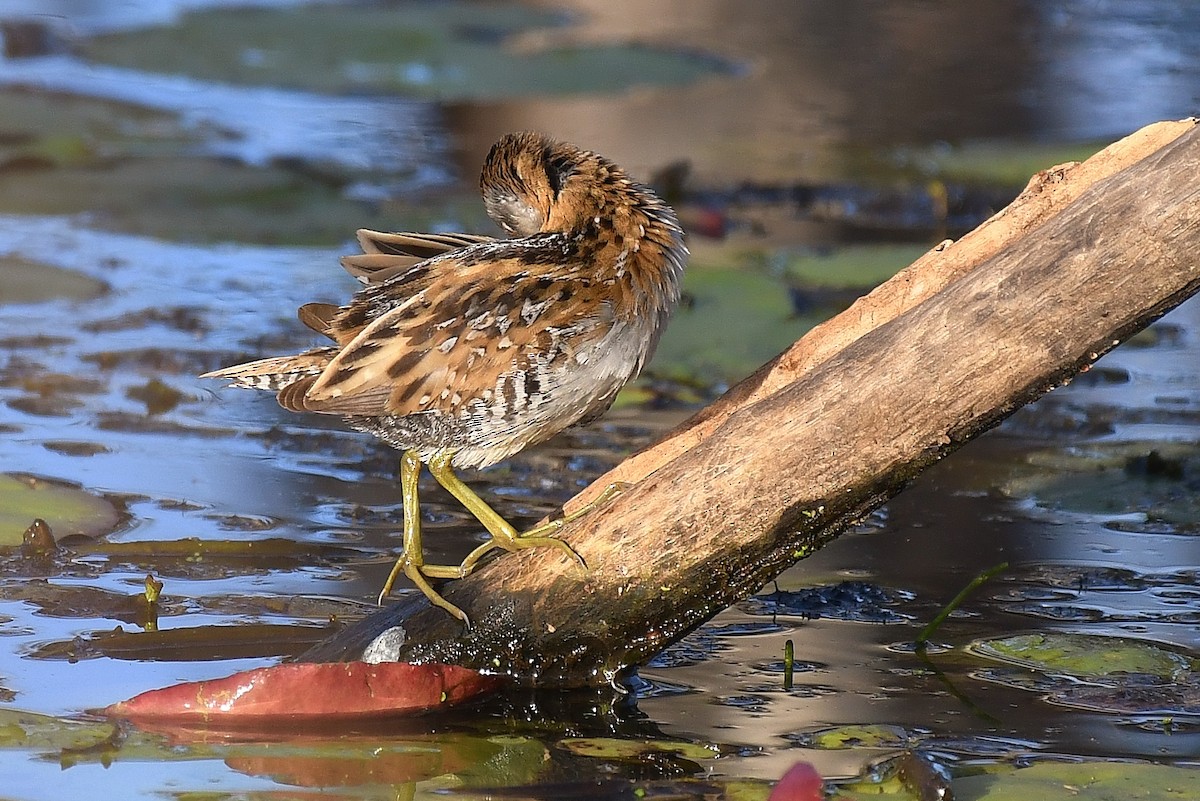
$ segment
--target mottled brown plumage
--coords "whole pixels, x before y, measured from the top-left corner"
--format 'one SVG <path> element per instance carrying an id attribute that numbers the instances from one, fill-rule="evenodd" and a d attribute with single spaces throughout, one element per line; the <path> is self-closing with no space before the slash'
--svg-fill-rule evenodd
<path id="1" fill-rule="evenodd" d="M 342 266 L 366 284 L 344 307 L 313 303 L 299 309 L 301 321 L 334 343 L 293 356 L 264 359 L 207 374 L 246 387 L 278 391 L 279 404 L 290 410 L 342 415 L 351 426 L 377 436 L 407 454 L 411 487 L 405 486 L 405 508 L 416 505 L 416 472 L 422 463 L 486 525 L 499 547 L 568 546 L 537 531 L 519 535 L 454 477 L 453 468 L 488 466 L 606 410 L 622 386 L 636 376 L 652 352 L 679 294 L 686 252 L 675 214 L 653 194 L 604 157 L 531 133 L 508 135 L 492 146 L 479 181 L 489 215 L 514 238 L 499 240 L 462 234 L 393 234 L 359 231 L 363 254 L 346 257 Z M 465 620 L 465 616 L 431 590 L 424 578 L 463 575 L 475 564 L 476 553 L 457 568 L 423 565 L 419 552 L 419 515 L 406 522 L 406 551 L 398 566 L 437 603 Z"/>

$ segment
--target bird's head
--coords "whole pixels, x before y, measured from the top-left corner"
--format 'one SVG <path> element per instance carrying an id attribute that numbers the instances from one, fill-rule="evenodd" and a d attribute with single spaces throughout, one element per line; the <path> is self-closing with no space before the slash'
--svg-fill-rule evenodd
<path id="1" fill-rule="evenodd" d="M 583 220 L 597 213 L 598 192 L 611 183 L 619 169 L 598 155 L 569 144 L 556 141 L 537 132 L 507 134 L 492 146 L 481 173 L 480 186 L 489 216 L 512 236 L 528 236 L 539 232 L 572 230 Z"/>

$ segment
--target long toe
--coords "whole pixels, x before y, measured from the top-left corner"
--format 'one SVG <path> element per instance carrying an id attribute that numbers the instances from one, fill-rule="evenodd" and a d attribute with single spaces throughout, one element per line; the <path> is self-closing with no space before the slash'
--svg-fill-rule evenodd
<path id="1" fill-rule="evenodd" d="M 531 535 L 519 535 L 512 539 L 493 537 L 470 552 L 458 568 L 462 576 L 468 575 L 476 569 L 480 561 L 485 555 L 498 548 L 511 552 L 530 548 L 545 547 L 557 548 L 579 565 L 583 570 L 587 570 L 586 562 L 569 544 L 562 540 L 535 533 Z"/>
<path id="2" fill-rule="evenodd" d="M 471 574 L 478 565 L 479 561 L 488 553 L 497 548 L 504 547 L 505 542 L 499 541 L 495 538 L 489 538 L 488 540 L 475 548 L 466 556 L 458 568 L 461 578 Z M 513 550 L 511 544 L 506 550 Z"/>
<path id="3" fill-rule="evenodd" d="M 447 601 L 432 587 L 426 576 L 437 578 L 461 578 L 461 568 L 437 565 L 424 565 L 409 557 L 407 551 L 397 559 L 377 599 L 378 605 L 383 605 L 384 600 L 391 592 L 398 577 L 402 572 L 424 594 L 431 604 L 441 608 L 470 628 L 470 619 L 463 610 Z"/>
<path id="4" fill-rule="evenodd" d="M 411 562 L 404 567 L 405 574 L 433 605 L 441 608 L 454 617 L 462 621 L 467 628 L 472 627 L 469 618 L 463 610 L 443 598 L 429 583 L 423 571 L 424 567 Z"/>
<path id="5" fill-rule="evenodd" d="M 386 597 L 390 594 L 394 586 L 395 582 L 401 573 L 407 573 L 410 561 L 406 552 L 397 559 L 383 585 L 377 599 L 377 605 L 382 606 Z"/>
<path id="6" fill-rule="evenodd" d="M 587 570 L 586 562 L 569 544 L 562 540 L 551 537 L 535 535 L 531 536 L 523 535 L 517 537 L 514 543 L 515 547 L 521 549 L 537 547 L 555 547 L 573 560 L 585 571 Z"/>

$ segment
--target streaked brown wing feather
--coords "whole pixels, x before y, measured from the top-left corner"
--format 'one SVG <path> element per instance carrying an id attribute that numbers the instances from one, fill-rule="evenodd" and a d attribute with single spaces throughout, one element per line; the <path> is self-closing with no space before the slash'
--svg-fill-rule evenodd
<path id="1" fill-rule="evenodd" d="M 340 265 L 352 276 L 367 285 L 383 283 L 403 273 L 424 260 L 414 256 L 405 256 L 377 253 L 368 253 L 344 256 L 340 258 Z"/>
<path id="2" fill-rule="evenodd" d="M 493 237 L 459 233 L 442 233 L 380 232 L 367 229 L 359 229 L 356 233 L 357 240 L 364 253 L 378 253 L 416 257 L 421 261 L 447 252 L 483 242 L 493 241 Z"/>
<path id="3" fill-rule="evenodd" d="M 443 260 L 426 275 L 426 285 L 395 307 L 368 323 L 335 357 L 307 392 L 304 405 L 309 410 L 340 414 L 401 416 L 426 411 L 455 413 L 474 400 L 505 391 L 503 380 L 518 380 L 569 342 L 577 347 L 603 334 L 611 324 L 611 317 L 597 313 L 597 305 L 553 302 L 570 282 L 560 265 L 550 266 L 512 257 L 488 261 Z M 556 336 L 555 330 L 571 329 L 571 336 Z M 375 286 L 359 294 L 370 296 Z M 352 313 L 355 303 L 342 313 Z"/>
<path id="4" fill-rule="evenodd" d="M 277 394 L 277 400 L 280 406 L 288 411 L 297 412 L 309 411 L 304 405 L 305 395 L 317 378 L 313 376 L 298 380 L 282 388 Z"/>
<path id="5" fill-rule="evenodd" d="M 314 331 L 337 341 L 336 337 L 333 331 L 333 322 L 339 311 L 339 307 L 334 304 L 313 302 L 302 305 L 297 311 L 298 318 L 304 325 Z"/>
<path id="6" fill-rule="evenodd" d="M 340 262 L 345 270 L 362 282 L 372 284 L 384 282 L 423 261 L 476 244 L 495 241 L 489 237 L 466 234 L 428 234 L 405 232 L 379 232 L 361 228 L 357 233 L 357 238 L 363 253 L 343 257 Z"/>

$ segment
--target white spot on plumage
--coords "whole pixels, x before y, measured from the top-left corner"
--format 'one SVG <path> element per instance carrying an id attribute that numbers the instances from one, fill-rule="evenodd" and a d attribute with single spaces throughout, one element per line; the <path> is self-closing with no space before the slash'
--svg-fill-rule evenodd
<path id="1" fill-rule="evenodd" d="M 520 315 L 523 322 L 527 325 L 531 325 L 545 310 L 553 301 L 547 300 L 539 302 L 534 302 L 531 298 L 527 298 L 523 304 Z"/>

